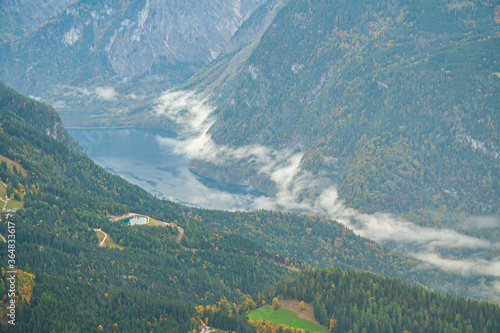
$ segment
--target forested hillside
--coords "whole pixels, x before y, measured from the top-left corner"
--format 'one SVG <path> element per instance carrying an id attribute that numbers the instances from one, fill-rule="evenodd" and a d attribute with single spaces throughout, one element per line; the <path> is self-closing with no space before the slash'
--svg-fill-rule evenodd
<path id="1" fill-rule="evenodd" d="M 4 210 L 0 218 L 0 332 L 203 332 L 203 324 L 229 331 L 259 333 L 299 333 L 291 328 L 247 320 L 248 311 L 286 299 L 308 303 L 317 321 L 332 332 L 500 332 L 500 307 L 482 300 L 498 302 L 500 239 L 500 2 L 488 0 L 371 0 L 351 1 L 329 0 L 206 0 L 193 7 L 192 2 L 136 0 L 77 1 L 51 0 L 42 8 L 28 0 L 0 4 L 0 76 L 19 89 L 55 103 L 69 124 L 91 126 L 135 126 L 182 129 L 178 150 L 186 154 L 209 147 L 211 153 L 195 152 L 189 166 L 196 173 L 227 182 L 253 186 L 269 195 L 270 204 L 259 205 L 298 212 L 326 212 L 328 205 L 353 213 L 335 216 L 352 227 L 383 215 L 403 225 L 409 221 L 428 228 L 403 228 L 394 230 L 422 231 L 422 235 L 386 241 L 394 250 L 433 258 L 449 271 L 386 248 L 327 218 L 273 211 L 231 212 L 200 209 L 162 200 L 95 165 L 68 134 L 54 108 L 21 95 L 0 82 L 0 197 Z M 6 323 L 11 270 L 16 268 L 16 327 Z M 151 102 L 164 91 L 181 83 L 191 91 L 168 100 L 169 91 L 152 106 Z M 115 218 L 132 212 L 146 217 L 148 224 L 132 226 Z M 391 229 L 383 222 L 362 235 Z M 15 233 L 15 250 L 6 243 Z M 277 199 L 286 191 L 285 205 Z M 15 267 L 7 260 L 15 254 Z M 322 207 L 312 207 L 321 198 Z"/>
<path id="2" fill-rule="evenodd" d="M 35 275 L 31 301 L 18 301 L 16 330 L 24 332 L 71 331 L 83 327 L 88 331 L 98 331 L 100 327 L 107 331 L 152 331 L 187 332 L 199 326 L 194 309 L 195 304 L 219 301 L 223 297 L 238 302 L 243 293 L 256 293 L 267 284 L 275 281 L 288 272 L 275 254 L 237 236 L 221 235 L 186 226 L 186 235 L 191 243 L 197 243 L 198 247 L 195 252 L 183 249 L 176 240 L 177 232 L 169 227 L 136 227 L 110 222 L 108 214 L 121 214 L 132 211 L 149 214 L 163 221 L 185 223 L 190 220 L 182 217 L 187 208 L 156 199 L 146 192 L 105 171 L 75 150 L 70 150 L 44 133 L 27 124 L 17 113 L 22 114 L 17 108 L 2 109 L 0 116 L 0 154 L 20 164 L 26 174 L 7 169 L 2 172 L 2 181 L 14 184 L 13 191 L 21 193 L 25 208 L 9 219 L 15 224 L 17 268 Z M 101 228 L 121 245 L 123 250 L 99 247 L 97 236 L 93 228 Z M 2 305 L 7 303 L 6 259 L 7 247 L 3 241 L 0 245 L 2 253 Z M 0 233 L 6 235 L 7 223 L 4 218 Z M 4 88 L 1 95 L 11 98 L 12 91 Z M 26 102 L 42 107 L 35 102 L 25 98 Z"/>
<path id="3" fill-rule="evenodd" d="M 374 274 L 352 271 L 322 269 L 314 271 L 304 271 L 299 274 L 286 277 L 267 293 L 269 302 L 275 297 L 298 299 L 314 305 L 314 315 L 318 321 L 332 332 L 470 332 L 495 332 L 500 330 L 500 308 L 496 305 L 474 301 L 470 301 L 452 296 L 439 294 L 417 287 L 412 287 L 396 279 L 390 279 Z"/>
<path id="4" fill-rule="evenodd" d="M 75 149 L 79 149 L 75 140 L 68 134 L 64 128 L 60 118 L 54 108 L 50 106 L 25 97 L 8 87 L 2 82 L 0 80 L 0 110 L 15 112 L 17 116 L 21 117 L 26 123 L 46 134 L 70 148 Z"/>
<path id="5" fill-rule="evenodd" d="M 278 14 L 250 56 L 240 65 L 241 71 L 215 88 L 213 94 L 218 119 L 209 132 L 215 142 L 236 147 L 251 144 L 302 150 L 304 154 L 301 163 L 302 170 L 328 176 L 337 185 L 340 195 L 347 205 L 368 213 L 380 211 L 401 214 L 420 225 L 455 226 L 458 216 L 498 214 L 500 199 L 500 120 L 498 110 L 500 99 L 500 48 L 498 4 L 491 1 L 431 1 L 423 0 L 408 2 L 380 1 L 304 1 L 290 1 Z M 233 181 L 248 182 L 269 193 L 276 191 L 271 182 L 262 181 L 261 177 L 247 177 L 250 164 L 245 166 L 233 164 L 224 165 Z M 213 170 L 219 167 L 203 161 L 191 163 L 193 169 L 202 174 L 218 174 Z M 204 88 L 202 77 L 189 84 L 189 88 Z M 484 233 L 484 237 L 498 239 L 498 233 Z M 224 71 L 224 62 L 210 72 Z"/>
<path id="6" fill-rule="evenodd" d="M 245 316 L 257 307 L 272 305 L 275 312 L 285 300 L 293 300 L 300 303 L 299 308 L 295 310 L 298 314 L 303 313 L 306 304 L 313 308 L 314 319 L 328 331 L 341 333 L 390 332 L 497 332 L 500 328 L 500 308 L 496 305 L 485 302 L 472 301 L 454 296 L 439 294 L 420 287 L 412 286 L 397 279 L 386 278 L 382 275 L 338 269 L 303 270 L 285 277 L 275 285 L 267 288 L 262 292 L 238 305 L 227 302 L 219 302 L 212 306 L 197 306 L 197 311 L 212 326 L 223 330 L 250 333 L 300 333 L 305 332 L 292 325 L 263 320 L 250 320 Z"/>
<path id="7" fill-rule="evenodd" d="M 350 230 L 336 222 L 326 219 L 313 216 L 303 216 L 287 213 L 263 211 L 244 213 L 240 212 L 234 213 L 223 212 L 212 210 L 193 210 L 193 214 L 200 216 L 192 222 L 214 231 L 226 230 L 234 234 L 241 235 L 267 248 L 280 254 L 283 262 L 300 262 L 313 267 L 339 267 L 345 269 L 352 268 L 382 274 L 386 276 L 398 277 L 413 284 L 418 284 L 442 292 L 447 292 L 478 299 L 491 299 L 496 297 L 491 291 L 487 291 L 484 287 L 493 287 L 497 281 L 496 277 L 490 275 L 460 274 L 442 270 L 414 258 L 390 251 L 370 240 L 356 235 Z M 464 252 L 467 249 L 457 249 L 457 253 Z"/>
<path id="8" fill-rule="evenodd" d="M 35 113 L 43 106 L 2 86 L 1 98 L 18 102 L 0 111 L 0 155 L 18 164 L 19 168 L 4 168 L 1 173 L 2 181 L 10 183 L 25 207 L 9 219 L 16 227 L 16 266 L 26 272 L 27 280 L 19 285 L 26 297 L 18 299 L 16 332 L 73 331 L 83 326 L 88 331 L 152 331 L 185 332 L 200 328 L 200 322 L 194 307 L 198 304 L 214 304 L 221 300 L 239 303 L 265 289 L 266 285 L 275 283 L 294 267 L 306 267 L 306 260 L 310 264 L 361 268 L 404 277 L 403 271 L 417 267 L 419 263 L 399 255 L 393 255 L 374 243 L 356 236 L 334 222 L 286 214 L 260 213 L 233 213 L 197 210 L 157 199 L 140 188 L 106 172 L 76 150 L 72 150 L 30 125 L 39 116 Z M 128 212 L 144 214 L 161 221 L 177 223 L 185 228 L 186 235 L 179 245 L 177 238 L 178 230 L 169 227 L 135 226 L 110 221 L 109 216 Z M 424 272 L 413 277 L 411 282 L 447 285 L 457 278 L 446 273 Z M 246 229 L 256 222 L 263 222 L 275 231 L 266 239 L 248 235 Z M 93 228 L 100 228 L 123 248 L 98 247 L 98 238 Z M 5 268 L 2 272 L 2 305 L 8 301 Z M 311 235 L 303 249 L 296 249 L 297 238 L 288 238 L 294 234 L 305 239 Z M 335 248 L 332 253 L 332 240 L 325 238 L 326 244 L 321 241 L 331 230 L 335 236 Z M 6 235 L 7 224 L 5 218 L 0 229 L 1 234 Z M 1 241 L 0 251 L 7 254 L 7 246 Z M 20 109 L 25 103 L 32 106 L 29 112 Z M 324 249 L 325 260 L 315 253 Z M 2 255 L 2 267 L 6 265 L 6 256 Z"/>

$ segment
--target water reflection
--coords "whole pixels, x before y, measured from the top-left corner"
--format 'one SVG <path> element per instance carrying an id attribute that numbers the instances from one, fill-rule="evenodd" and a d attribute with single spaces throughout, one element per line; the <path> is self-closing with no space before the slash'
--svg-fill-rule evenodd
<path id="1" fill-rule="evenodd" d="M 228 210 L 248 210 L 253 208 L 253 200 L 264 194 L 251 187 L 224 183 L 195 174 L 189 171 L 187 158 L 181 154 L 175 153 L 176 140 L 169 140 L 170 144 L 159 143 L 158 138 L 172 137 L 169 133 L 157 130 L 135 129 L 69 129 L 68 131 L 80 144 L 90 158 L 109 172 L 119 175 L 132 183 L 141 187 L 160 198 L 167 199 L 181 203 L 204 208 Z"/>

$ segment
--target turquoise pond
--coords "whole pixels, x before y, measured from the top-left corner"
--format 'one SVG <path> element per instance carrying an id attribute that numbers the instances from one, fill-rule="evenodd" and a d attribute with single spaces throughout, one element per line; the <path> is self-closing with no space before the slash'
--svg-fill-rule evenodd
<path id="1" fill-rule="evenodd" d="M 120 221 L 126 223 L 132 226 L 135 225 L 142 225 L 147 224 L 147 218 L 138 216 L 133 216 L 135 217 L 130 217 L 122 220 Z"/>

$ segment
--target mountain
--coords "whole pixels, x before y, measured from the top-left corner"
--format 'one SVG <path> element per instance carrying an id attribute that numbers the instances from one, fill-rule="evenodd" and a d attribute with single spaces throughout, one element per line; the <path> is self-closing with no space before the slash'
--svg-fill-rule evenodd
<path id="1" fill-rule="evenodd" d="M 194 209 L 158 199 L 141 189 L 105 171 L 75 149 L 69 149 L 46 133 L 44 125 L 38 129 L 34 125 L 48 123 L 54 111 L 41 113 L 47 106 L 22 96 L 2 84 L 0 91 L 1 100 L 16 100 L 15 104 L 0 110 L 0 154 L 3 161 L 16 164 L 17 168 L 0 167 L 0 178 L 12 188 L 11 195 L 22 203 L 23 208 L 7 220 L 16 227 L 16 268 L 21 268 L 23 279 L 19 279 L 17 307 L 18 325 L 14 331 L 73 331 L 83 328 L 88 331 L 141 331 L 146 329 L 155 331 L 186 332 L 200 327 L 195 305 L 209 305 L 221 301 L 239 303 L 260 292 L 297 268 L 323 265 L 361 268 L 396 276 L 402 276 L 413 282 L 448 288 L 453 282 L 465 294 L 471 294 L 479 283 L 471 277 L 467 279 L 424 266 L 420 262 L 401 255 L 391 253 L 375 243 L 355 235 L 336 222 L 311 217 L 269 212 L 235 213 Z M 185 230 L 179 241 L 177 227 L 147 225 L 132 227 L 122 222 L 112 222 L 109 216 L 119 216 L 131 212 L 145 215 L 156 221 L 174 223 Z M 7 269 L 2 270 L 2 305 L 7 303 Z M 102 232 L 106 235 L 108 247 L 99 246 Z M 0 233 L 6 236 L 8 225 L 4 219 Z M 7 244 L 0 242 L 0 251 L 7 251 Z M 5 255 L 1 260 L 3 268 L 7 263 Z M 63 128 L 59 135 L 67 135 Z"/>
<path id="2" fill-rule="evenodd" d="M 301 179 L 296 196 L 304 204 L 316 199 L 334 200 L 321 191 L 334 183 L 343 201 L 361 213 L 388 212 L 424 226 L 466 228 L 468 234 L 488 239 L 487 257 L 499 257 L 497 217 L 482 225 L 479 217 L 471 228 L 456 222 L 471 215 L 498 215 L 500 181 L 498 123 L 499 54 L 498 31 L 500 7 L 488 1 L 415 1 L 407 4 L 391 1 L 330 2 L 324 1 L 214 2 L 169 4 L 148 1 L 79 1 L 69 6 L 59 2 L 41 16 L 56 15 L 56 19 L 6 32 L 0 52 L 4 78 L 20 89 L 55 103 L 68 123 L 76 125 L 128 125 L 170 128 L 172 119 L 158 115 L 149 103 L 153 97 L 177 84 L 209 94 L 217 119 L 205 137 L 237 159 L 191 160 L 190 167 L 197 172 L 231 182 L 253 185 L 272 196 Z M 103 170 L 79 152 L 51 107 L 26 98 L 0 84 L 0 193 L 10 199 L 7 207 L 22 208 L 9 220 L 15 224 L 19 279 L 17 303 L 21 331 L 101 331 L 198 331 L 205 307 L 210 322 L 235 323 L 239 332 L 252 325 L 238 312 L 250 298 L 259 305 L 275 296 L 313 301 L 316 319 L 326 326 L 334 320 L 339 330 L 414 330 L 418 327 L 446 331 L 497 330 L 498 306 L 439 295 L 415 285 L 477 298 L 495 299 L 498 282 L 495 271 L 459 276 L 389 250 L 328 219 L 267 211 L 234 213 L 196 209 L 163 201 Z M 255 161 L 263 150 L 275 155 L 288 151 L 289 157 L 273 164 L 283 177 L 264 171 Z M 132 227 L 111 218 L 132 212 L 148 217 L 149 225 Z M 361 269 L 403 279 L 415 286 L 367 273 L 319 270 L 321 266 Z M 450 258 L 469 256 L 470 245 L 444 250 Z M 5 305 L 8 281 L 5 268 L 0 279 L 1 303 Z M 295 179 L 284 179 L 297 159 Z M 172 37 L 173 44 L 159 42 L 158 36 Z M 387 318 L 388 314 L 398 316 L 405 324 Z M 5 220 L 0 232 L 7 235 Z M 9 248 L 0 242 L 0 252 Z M 434 316 L 439 307 L 447 310 Z"/>
<path id="3" fill-rule="evenodd" d="M 56 106 L 61 113 L 65 122 L 71 125 L 80 125 L 95 121 L 95 116 L 102 116 L 103 110 L 106 117 L 119 115 L 121 119 L 134 116 L 133 110 L 144 108 L 143 104 L 174 85 L 184 81 L 203 65 L 216 58 L 240 26 L 265 0 L 252 1 L 246 0 L 207 0 L 200 2 L 140 0 L 128 1 L 120 0 L 90 1 L 80 0 L 68 6 L 59 14 L 36 29 L 14 40 L 4 42 L 0 47 L 0 79 L 15 89 L 25 94 L 40 97 Z M 14 27 L 21 27 L 22 19 L 13 15 Z M 59 1 L 53 0 L 46 5 L 57 7 Z"/>
<path id="4" fill-rule="evenodd" d="M 208 133 L 216 144 L 236 149 L 253 145 L 303 153 L 299 166 L 303 174 L 309 172 L 323 179 L 322 184 L 333 184 L 346 205 L 363 213 L 388 212 L 419 224 L 459 229 L 470 216 L 498 216 L 500 185 L 498 113 L 500 70 L 496 60 L 500 52 L 498 38 L 500 8 L 494 2 L 479 0 L 466 2 L 417 0 L 409 4 L 391 1 L 364 1 L 358 4 L 335 1 L 206 1 L 201 5 L 143 0 L 128 2 L 108 0 L 104 2 L 79 1 L 67 6 L 60 2 L 51 2 L 51 8 L 66 8 L 54 18 L 20 38 L 0 44 L 1 78 L 15 88 L 53 103 L 67 125 L 108 127 L 131 126 L 178 130 L 174 121 L 157 113 L 155 98 L 164 91 L 178 86 L 207 94 L 218 118 Z M 232 183 L 249 184 L 270 195 L 277 194 L 279 186 L 251 162 L 227 160 L 222 165 L 194 158 L 189 165 L 194 172 Z M 466 230 L 469 234 L 497 240 L 500 234 L 482 230 Z M 314 188 L 301 197 L 317 197 L 323 188 Z"/>
<path id="5" fill-rule="evenodd" d="M 41 2 L 36 0 L 25 0 L 21 1 L 11 0 L 6 0 L 0 3 L 0 41 L 7 41 L 17 39 L 30 32 L 36 29 L 53 17 L 59 14 L 76 0 L 59 0 L 45 1 Z"/>
<path id="6" fill-rule="evenodd" d="M 28 124 L 51 137 L 71 149 L 80 150 L 77 143 L 66 131 L 57 112 L 50 106 L 25 97 L 8 87 L 2 82 L 0 82 L 0 110 L 7 112 L 14 112 Z"/>
<path id="7" fill-rule="evenodd" d="M 267 333 L 300 333 L 306 331 L 314 332 L 314 329 L 297 328 L 297 317 L 320 324 L 324 328 L 321 332 L 474 332 L 496 332 L 499 328 L 499 307 L 485 302 L 469 301 L 449 295 L 443 295 L 415 286 L 410 286 L 396 279 L 392 279 L 369 273 L 346 270 L 330 269 L 306 270 L 289 275 L 251 299 L 246 299 L 242 304 L 236 305 L 221 301 L 215 306 L 208 308 L 198 307 L 197 310 L 215 327 L 222 328 L 228 331 Z M 257 306 L 269 313 L 273 320 L 265 319 L 246 321 L 246 314 L 249 318 Z M 289 313 L 282 311 L 281 306 Z"/>
<path id="8" fill-rule="evenodd" d="M 264 297 L 269 305 L 274 297 L 298 300 L 313 304 L 315 317 L 321 325 L 329 328 L 331 332 L 474 332 L 497 332 L 500 328 L 500 309 L 492 304 L 468 301 L 448 295 L 442 295 L 417 287 L 411 287 L 398 280 L 385 278 L 378 275 L 350 270 L 344 271 L 337 269 L 321 269 L 313 271 L 303 271 L 298 274 L 289 276 L 280 281 L 267 292 Z"/>
<path id="9" fill-rule="evenodd" d="M 184 87 L 209 92 L 218 118 L 208 132 L 216 144 L 235 148 L 256 145 L 302 152 L 301 172 L 310 172 L 334 184 L 346 205 L 365 213 L 386 212 L 398 215 L 418 224 L 459 228 L 459 220 L 472 215 L 498 215 L 500 204 L 500 120 L 498 110 L 500 91 L 500 65 L 497 61 L 500 51 L 498 5 L 488 1 L 413 1 L 409 3 L 389 1 L 299 1 L 288 2 L 278 13 L 249 56 L 237 60 L 229 56 L 204 69 L 190 79 Z M 216 164 L 202 159 L 192 161 L 190 168 L 200 174 L 214 176 L 224 181 L 250 184 L 271 195 L 279 190 L 265 173 L 259 173 L 251 155 L 247 164 L 243 159 Z M 484 237 L 497 240 L 499 234 L 475 230 Z M 217 80 L 217 86 L 208 84 Z"/>
<path id="10" fill-rule="evenodd" d="M 195 317 L 194 305 L 205 302 L 215 302 L 224 297 L 237 302 L 242 292 L 254 293 L 287 272 L 277 256 L 258 245 L 236 235 L 217 234 L 200 230 L 184 223 L 195 217 L 188 216 L 188 209 L 169 202 L 158 200 L 148 193 L 116 176 L 107 173 L 78 151 L 70 150 L 30 123 L 49 123 L 36 112 L 46 106 L 21 96 L 2 85 L 0 89 L 2 100 L 22 99 L 16 108 L 3 108 L 0 112 L 0 153 L 2 161 L 0 177 L 7 186 L 7 195 L 20 202 L 23 209 L 7 220 L 3 217 L 1 233 L 7 237 L 8 226 L 15 225 L 16 267 L 31 275 L 33 282 L 28 284 L 19 279 L 18 291 L 27 297 L 17 299 L 17 325 L 14 331 L 74 331 L 86 327 L 85 331 L 114 330 L 117 322 L 121 331 L 143 331 L 147 328 L 157 331 L 186 332 L 198 327 Z M 121 215 L 131 211 L 150 214 L 161 221 L 181 223 L 191 244 L 198 244 L 195 252 L 183 248 L 177 240 L 177 229 L 167 226 L 150 226 L 135 228 L 119 222 L 110 222 L 109 214 Z M 7 256 L 2 256 L 1 303 L 5 305 L 9 301 L 7 283 Z M 94 229 L 104 230 L 120 249 L 99 246 L 98 233 Z M 2 332 L 7 326 L 4 315 L 6 307 L 2 305 Z M 0 249 L 7 254 L 7 245 L 2 240 Z M 31 106 L 30 113 L 25 112 L 24 104 Z M 15 168 L 7 168 L 5 162 L 15 164 Z M 147 315 L 140 315 L 146 309 Z"/>

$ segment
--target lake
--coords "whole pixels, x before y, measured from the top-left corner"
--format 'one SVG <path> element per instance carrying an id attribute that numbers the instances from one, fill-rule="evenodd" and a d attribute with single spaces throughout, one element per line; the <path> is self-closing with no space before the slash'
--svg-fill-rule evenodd
<path id="1" fill-rule="evenodd" d="M 188 159 L 183 155 L 175 152 L 176 143 L 181 142 L 173 139 L 171 133 L 159 130 L 139 129 L 68 129 L 69 133 L 77 140 L 90 158 L 99 165 L 111 173 L 116 174 L 139 186 L 160 198 L 167 199 L 184 204 L 205 208 L 227 210 L 251 210 L 253 200 L 263 194 L 250 187 L 224 183 L 193 174 L 188 168 Z M 160 138 L 170 138 L 167 143 Z"/>

